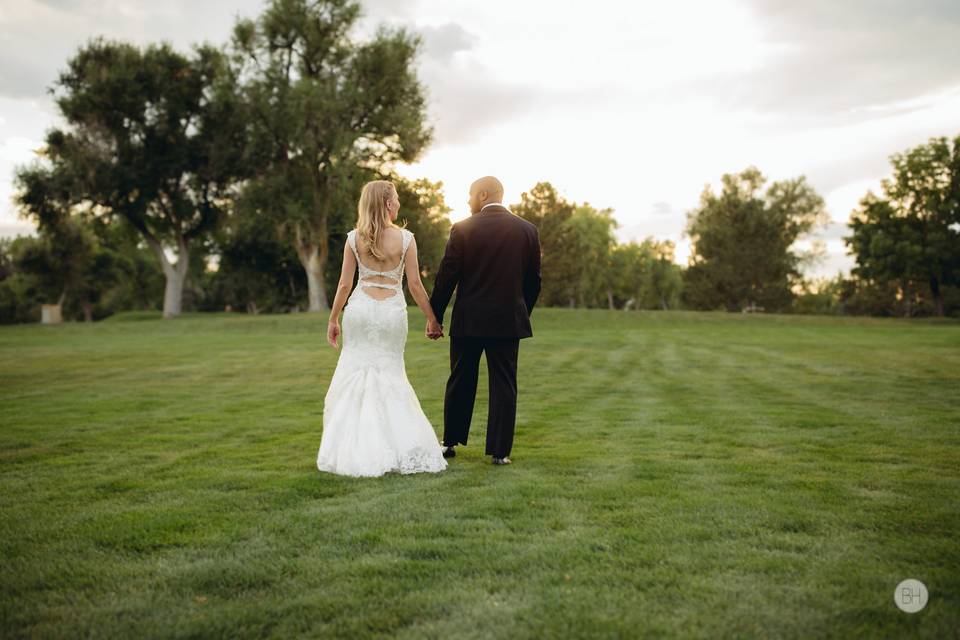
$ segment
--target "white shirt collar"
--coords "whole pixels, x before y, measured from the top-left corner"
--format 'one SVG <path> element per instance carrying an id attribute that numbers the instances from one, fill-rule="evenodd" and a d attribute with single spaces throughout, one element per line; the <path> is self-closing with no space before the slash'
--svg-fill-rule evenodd
<path id="1" fill-rule="evenodd" d="M 496 203 L 489 203 L 483 206 L 480 211 L 482 211 L 486 208 L 492 206 L 499 206 L 505 208 L 503 204 L 499 202 L 494 202 Z"/>

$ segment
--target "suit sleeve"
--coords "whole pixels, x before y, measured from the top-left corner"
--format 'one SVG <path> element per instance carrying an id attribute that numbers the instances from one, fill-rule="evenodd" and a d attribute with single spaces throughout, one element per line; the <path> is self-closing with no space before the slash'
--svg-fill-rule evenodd
<path id="1" fill-rule="evenodd" d="M 461 274 L 463 254 L 462 249 L 462 239 L 455 224 L 451 229 L 445 251 L 436 275 L 430 299 L 430 303 L 438 322 L 442 325 L 444 324 L 444 315 L 454 290 L 460 279 Z"/>
<path id="2" fill-rule="evenodd" d="M 533 244 L 527 269 L 524 275 L 524 282 L 523 286 L 528 315 L 532 313 L 541 289 L 541 249 L 538 230 L 534 229 L 532 238 Z"/>

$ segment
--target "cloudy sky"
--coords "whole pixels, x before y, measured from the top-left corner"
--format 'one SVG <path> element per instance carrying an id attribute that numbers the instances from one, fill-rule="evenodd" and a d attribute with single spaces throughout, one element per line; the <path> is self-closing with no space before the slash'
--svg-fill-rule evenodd
<path id="1" fill-rule="evenodd" d="M 454 220 L 466 216 L 466 191 L 473 178 L 492 172 L 505 182 L 508 204 L 541 179 L 551 181 L 567 199 L 615 209 L 621 240 L 651 236 L 678 242 L 678 262 L 686 262 L 685 213 L 695 206 L 705 184 L 718 185 L 721 174 L 756 165 L 772 180 L 805 175 L 826 200 L 833 222 L 817 236 L 825 241 L 829 257 L 809 273 L 829 276 L 852 265 L 841 241 L 849 214 L 861 196 L 889 172 L 888 155 L 938 136 L 960 134 L 960 2 L 953 0 L 684 0 L 628 3 L 621 0 L 564 1 L 368 0 L 357 37 L 365 37 L 380 23 L 408 26 L 424 35 L 419 74 L 428 90 L 436 141 L 420 161 L 400 172 L 443 181 Z M 167 40 L 183 49 L 198 41 L 225 42 L 237 15 L 256 16 L 261 0 L 3 0 L 0 13 L 0 236 L 28 230 L 11 204 L 13 167 L 30 160 L 57 115 L 46 91 L 77 46 L 97 35 L 139 43 Z"/>

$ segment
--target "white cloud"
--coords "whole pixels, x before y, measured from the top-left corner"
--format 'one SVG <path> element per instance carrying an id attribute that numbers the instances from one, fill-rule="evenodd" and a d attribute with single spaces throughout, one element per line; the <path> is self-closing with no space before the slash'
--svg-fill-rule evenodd
<path id="1" fill-rule="evenodd" d="M 789 113 L 802 117 L 844 117 L 862 106 L 887 104 L 960 85 L 960 49 L 955 45 L 960 39 L 960 4 L 949 0 L 919 0 L 915 2 L 877 2 L 873 0 L 807 0 L 803 2 L 788 0 L 746 0 L 746 5 L 763 26 L 763 40 L 779 45 L 779 51 L 761 69 L 733 84 L 731 95 L 737 102 L 760 105 L 767 110 Z"/>

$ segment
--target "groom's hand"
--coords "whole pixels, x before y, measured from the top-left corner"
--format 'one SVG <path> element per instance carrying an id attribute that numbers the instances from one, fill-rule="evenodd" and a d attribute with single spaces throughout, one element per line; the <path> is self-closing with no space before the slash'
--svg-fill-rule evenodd
<path id="1" fill-rule="evenodd" d="M 428 320 L 426 327 L 425 333 L 426 337 L 432 340 L 438 339 L 443 336 L 442 326 L 435 320 Z"/>

